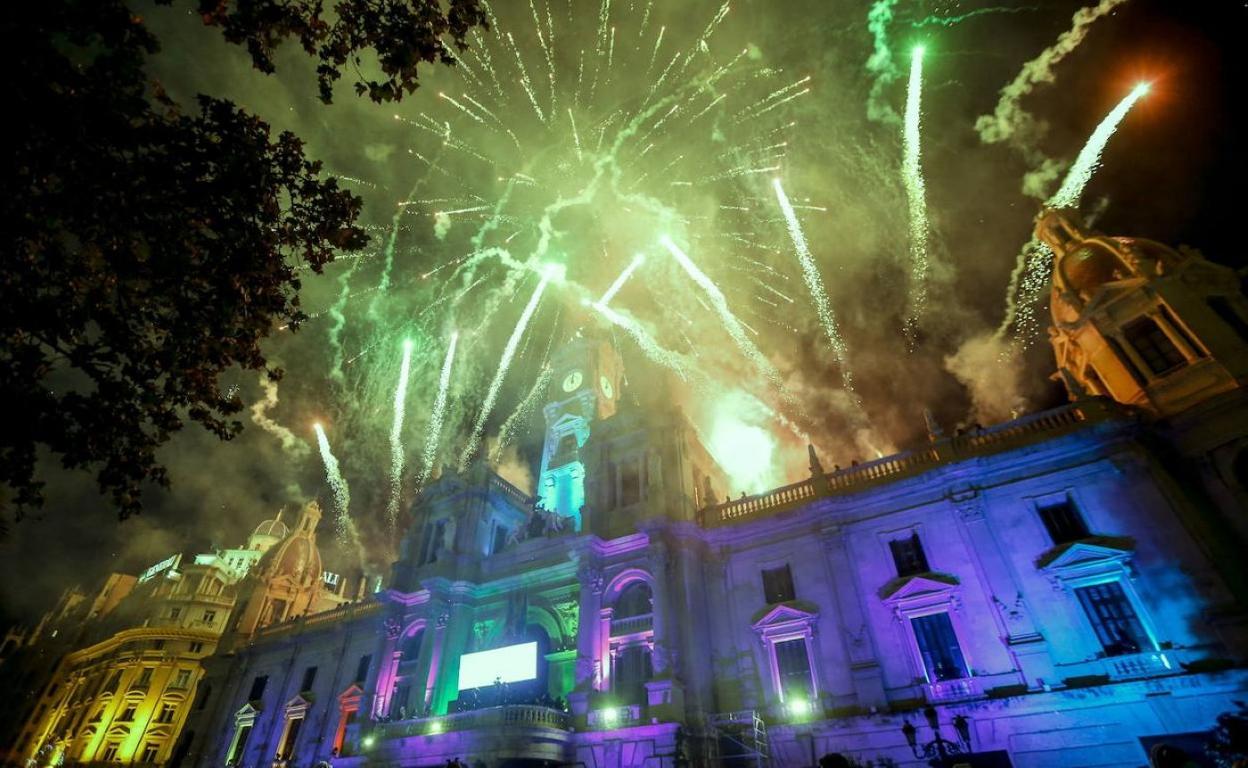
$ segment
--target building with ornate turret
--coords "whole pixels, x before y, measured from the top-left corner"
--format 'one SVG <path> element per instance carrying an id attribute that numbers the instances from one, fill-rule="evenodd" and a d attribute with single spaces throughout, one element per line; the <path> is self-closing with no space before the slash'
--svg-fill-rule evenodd
<path id="1" fill-rule="evenodd" d="M 22 678 L 5 678 L 6 690 L 28 705 L 8 723 L 17 725 L 10 756 L 15 763 L 30 760 L 47 765 L 98 763 L 161 764 L 178 762 L 181 731 L 196 700 L 202 701 L 211 692 L 200 684 L 206 659 L 213 656 L 222 640 L 264 625 L 330 609 L 363 595 L 343 593 L 346 579 L 322 570 L 313 532 L 321 514 L 314 502 L 303 509 L 292 531 L 278 517 L 259 524 L 243 546 L 189 557 L 175 553 L 136 576 L 114 573 L 91 600 L 77 592 L 41 624 L 9 671 L 24 673 Z"/>
<path id="2" fill-rule="evenodd" d="M 461 472 L 447 470 L 419 495 L 385 589 L 322 614 L 302 611 L 293 597 L 313 564 L 292 537 L 265 555 L 249 577 L 272 586 L 253 591 L 237 635 L 207 665 L 203 697 L 191 714 L 182 766 L 255 768 L 475 766 L 809 766 L 827 752 L 899 766 L 1141 766 L 1159 743 L 1199 752 L 1217 717 L 1248 694 L 1248 522 L 1248 308 L 1232 274 L 1193 252 L 1088 232 L 1068 213 L 1043 214 L 1036 229 L 1055 255 L 1052 345 L 1071 404 L 994 426 L 944 435 L 933 423 L 929 442 L 875 461 L 827 472 L 812 449 L 809 478 L 765 493 L 722 501 L 729 484 L 684 414 L 659 392 L 650 401 L 621 396 L 623 367 L 611 344 L 579 337 L 555 356 L 536 493 L 531 497 L 480 462 Z M 296 529 L 311 537 L 316 525 L 306 513 Z"/>

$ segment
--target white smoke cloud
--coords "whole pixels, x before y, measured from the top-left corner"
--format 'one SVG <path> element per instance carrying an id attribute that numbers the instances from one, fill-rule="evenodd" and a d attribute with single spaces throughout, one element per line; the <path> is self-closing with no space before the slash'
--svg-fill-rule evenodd
<path id="1" fill-rule="evenodd" d="M 310 453 L 310 448 L 307 443 L 300 439 L 290 430 L 268 416 L 268 412 L 277 406 L 279 399 L 278 383 L 262 372 L 258 380 L 264 391 L 264 398 L 254 403 L 251 408 L 251 418 L 253 422 L 280 441 L 283 451 L 295 457 L 307 457 Z"/>
<path id="2" fill-rule="evenodd" d="M 436 212 L 434 216 L 434 235 L 440 241 L 445 239 L 451 228 L 452 224 L 451 217 L 447 214 L 443 212 Z"/>
<path id="3" fill-rule="evenodd" d="M 1006 143 L 1021 153 L 1031 169 L 1024 177 L 1023 193 L 1035 198 L 1045 199 L 1065 166 L 1064 162 L 1050 158 L 1040 149 L 1039 144 L 1047 130 L 1047 124 L 1022 108 L 1020 101 L 1039 85 L 1056 81 L 1055 66 L 1081 45 L 1095 21 L 1108 14 L 1128 0 L 1101 0 L 1097 5 L 1082 8 L 1073 15 L 1071 28 L 1058 37 L 1054 44 L 1026 63 L 1013 81 L 1003 88 L 993 114 L 980 116 L 974 125 L 983 143 Z"/>
<path id="4" fill-rule="evenodd" d="M 971 421 L 986 425 L 1008 420 L 1027 408 L 1027 402 L 1022 392 L 1021 374 L 1023 370 L 1011 342 L 991 333 L 986 333 L 966 339 L 954 354 L 944 357 L 945 368 L 966 387 L 971 397 Z"/>

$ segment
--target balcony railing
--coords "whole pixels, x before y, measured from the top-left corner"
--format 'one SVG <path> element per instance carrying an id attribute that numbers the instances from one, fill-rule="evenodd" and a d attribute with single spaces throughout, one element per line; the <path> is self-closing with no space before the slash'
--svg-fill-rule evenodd
<path id="1" fill-rule="evenodd" d="M 388 739 L 427 735 L 451 731 L 461 731 L 503 727 L 541 727 L 568 731 L 571 726 L 570 716 L 565 712 L 537 705 L 506 705 L 435 717 L 424 718 L 378 724 L 377 731 L 379 738 Z"/>
<path id="2" fill-rule="evenodd" d="M 1114 679 L 1128 679 L 1169 674 L 1175 672 L 1175 666 L 1165 652 L 1157 651 L 1120 656 L 1110 657 L 1105 660 L 1106 672 Z"/>
<path id="3" fill-rule="evenodd" d="M 999 452 L 1030 443 L 1040 438 L 1071 431 L 1089 423 L 1107 421 L 1122 414 L 1112 403 L 1095 400 L 1076 403 L 1023 417 L 1006 423 L 941 439 L 928 446 L 845 468 L 763 493 L 710 506 L 700 512 L 705 526 L 723 525 L 747 518 L 773 514 L 802 505 L 813 498 L 857 491 L 882 483 L 923 472 L 940 465 L 981 455 Z"/>
<path id="4" fill-rule="evenodd" d="M 612 637 L 618 637 L 635 634 L 651 630 L 653 626 L 653 613 L 648 613 L 635 616 L 622 618 L 612 618 L 610 628 Z"/>
<path id="5" fill-rule="evenodd" d="M 928 700 L 933 703 L 953 701 L 977 697 L 980 693 L 979 687 L 974 678 L 963 678 L 936 682 L 928 685 Z"/>
<path id="6" fill-rule="evenodd" d="M 496 491 L 507 497 L 523 509 L 527 509 L 532 507 L 535 499 L 510 483 L 503 479 L 491 474 L 489 481 L 489 489 Z"/>

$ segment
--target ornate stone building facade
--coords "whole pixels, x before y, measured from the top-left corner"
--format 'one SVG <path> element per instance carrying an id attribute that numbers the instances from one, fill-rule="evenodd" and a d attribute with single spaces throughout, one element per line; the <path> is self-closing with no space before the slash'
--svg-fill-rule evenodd
<path id="1" fill-rule="evenodd" d="M 303 508 L 293 531 L 278 518 L 261 522 L 242 547 L 197 555 L 188 561 L 176 553 L 137 576 L 113 573 L 93 600 L 77 595 L 44 622 L 22 655 L 4 668 L 4 686 L 25 706 L 15 715 L 10 760 L 45 765 L 101 763 L 152 764 L 178 763 L 189 740 L 181 738 L 190 711 L 211 692 L 200 684 L 205 660 L 214 654 L 223 635 L 254 631 L 257 626 L 330 609 L 362 595 L 343 593 L 341 576 L 321 572 L 314 531 L 321 513 L 314 503 Z"/>
<path id="2" fill-rule="evenodd" d="M 206 666 L 202 696 L 189 714 L 180 765 L 250 768 L 439 766 L 456 759 L 474 766 L 807 766 L 827 751 L 907 766 L 1140 766 L 1158 741 L 1190 746 L 1248 691 L 1248 580 L 1242 554 L 1248 550 L 1248 307 L 1229 273 L 1191 252 L 1087 232 L 1066 213 L 1048 212 L 1037 229 L 1055 255 L 1053 346 L 1071 404 L 991 427 L 939 434 L 910 451 L 827 472 L 812 449 L 808 479 L 764 493 L 723 502 L 728 483 L 684 415 L 670 403 L 621 400 L 622 365 L 609 345 L 580 338 L 559 353 L 545 412 L 546 432 L 535 499 L 479 463 L 461 474 L 447 470 L 420 495 L 385 590 L 325 613 L 301 612 L 292 598 L 312 562 L 292 543 L 252 571 L 267 586 L 238 614 L 245 618 Z"/>
<path id="3" fill-rule="evenodd" d="M 829 473 L 811 450 L 810 478 L 766 493 L 720 502 L 728 483 L 681 412 L 670 405 L 619 402 L 621 364 L 609 345 L 580 339 L 559 353 L 545 415 L 547 430 L 535 500 L 481 465 L 443 475 L 420 496 L 387 588 L 362 604 L 262 630 L 223 661 L 186 760 L 197 766 L 437 766 L 455 759 L 484 766 L 809 765 L 826 751 L 917 766 L 956 750 L 959 764 L 987 766 L 1139 766 L 1155 741 L 1190 745 L 1248 690 L 1248 580 L 1243 563 L 1248 501 L 1248 308 L 1229 271 L 1153 242 L 1088 234 L 1066 213 L 1048 212 L 1037 229 L 1056 256 L 1053 345 L 1072 404 L 984 429 L 941 435 L 910 451 Z"/>

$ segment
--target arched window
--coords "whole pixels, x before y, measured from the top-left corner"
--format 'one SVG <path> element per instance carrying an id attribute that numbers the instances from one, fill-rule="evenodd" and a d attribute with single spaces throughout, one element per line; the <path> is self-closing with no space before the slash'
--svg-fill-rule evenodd
<path id="1" fill-rule="evenodd" d="M 400 648 L 402 654 L 401 658 L 403 662 L 414 662 L 419 656 L 423 641 L 424 628 L 422 627 L 403 639 Z"/>
<path id="2" fill-rule="evenodd" d="M 616 603 L 613 617 L 617 619 L 628 618 L 653 613 L 651 587 L 644 581 L 638 580 L 627 585 L 621 593 Z"/>

